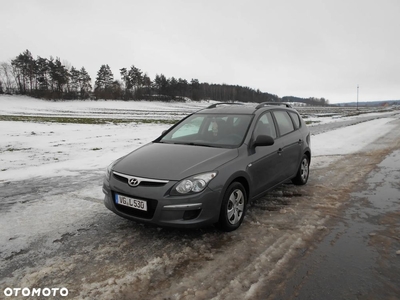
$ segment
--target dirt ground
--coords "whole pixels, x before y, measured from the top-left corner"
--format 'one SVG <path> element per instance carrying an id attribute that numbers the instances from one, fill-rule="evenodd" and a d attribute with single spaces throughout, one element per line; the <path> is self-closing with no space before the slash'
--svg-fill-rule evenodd
<path id="1" fill-rule="evenodd" d="M 346 205 L 365 182 L 368 174 L 388 155 L 400 147 L 400 120 L 396 119 L 396 129 L 355 154 L 341 156 L 332 164 L 312 170 L 308 184 L 300 187 L 289 184 L 285 184 L 252 204 L 240 229 L 230 233 L 223 233 L 212 227 L 198 230 L 185 230 L 165 229 L 137 224 L 120 218 L 103 208 L 102 200 L 88 196 L 82 200 L 91 202 L 93 208 L 89 215 L 89 221 L 65 231 L 56 239 L 49 239 L 44 236 L 36 238 L 28 247 L 7 255 L 1 263 L 0 284 L 2 291 L 7 287 L 67 287 L 70 293 L 65 299 L 245 299 L 277 299 L 283 296 L 291 279 L 296 273 L 302 262 L 312 256 L 319 243 L 332 231 L 337 221 L 342 219 Z M 62 181 L 51 180 L 44 182 L 37 178 L 29 182 L 30 188 L 23 189 L 24 182 L 12 183 L 1 186 L 5 194 L 20 191 L 20 199 L 25 196 L 27 202 L 37 200 L 50 183 L 53 187 L 50 191 L 54 197 L 73 191 L 67 188 L 83 189 L 93 185 L 101 186 L 101 178 L 94 174 L 86 183 L 78 182 L 72 177 L 65 176 Z M 398 223 L 399 217 L 398 211 L 387 217 L 387 222 Z M 296 297 L 296 289 L 290 297 Z"/>

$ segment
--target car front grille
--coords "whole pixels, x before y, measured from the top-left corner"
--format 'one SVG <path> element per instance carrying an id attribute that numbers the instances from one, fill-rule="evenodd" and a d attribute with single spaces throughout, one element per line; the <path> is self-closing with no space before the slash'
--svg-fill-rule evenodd
<path id="1" fill-rule="evenodd" d="M 142 178 L 139 185 L 142 186 L 153 187 L 157 187 L 164 186 L 169 181 L 165 181 L 159 180 L 160 181 L 154 180 L 150 180 L 152 179 L 147 180 Z M 123 174 L 121 174 L 114 172 L 113 175 L 114 178 L 121 182 L 128 184 L 129 177 L 132 177 L 127 175 L 121 176 Z"/>

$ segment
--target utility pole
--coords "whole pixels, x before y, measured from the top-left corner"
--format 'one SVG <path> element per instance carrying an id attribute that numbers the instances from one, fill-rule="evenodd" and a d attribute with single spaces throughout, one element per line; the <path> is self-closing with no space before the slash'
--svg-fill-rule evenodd
<path id="1" fill-rule="evenodd" d="M 357 109 L 358 111 L 358 107 L 359 95 L 359 85 L 357 85 Z"/>

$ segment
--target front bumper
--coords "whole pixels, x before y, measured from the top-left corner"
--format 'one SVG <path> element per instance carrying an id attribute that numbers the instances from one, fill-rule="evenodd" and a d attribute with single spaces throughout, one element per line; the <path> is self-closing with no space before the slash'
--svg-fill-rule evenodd
<path id="1" fill-rule="evenodd" d="M 181 196 L 170 196 L 168 192 L 176 182 L 172 182 L 160 187 L 140 186 L 136 187 L 132 187 L 111 178 L 110 182 L 105 179 L 103 185 L 104 199 L 104 203 L 106 207 L 118 215 L 125 218 L 143 223 L 152 224 L 163 227 L 196 228 L 208 226 L 217 222 L 219 218 L 221 204 L 220 193 L 207 188 L 200 193 L 196 194 Z M 129 197 L 146 201 L 148 208 L 146 212 L 117 204 L 114 197 L 116 193 Z"/>

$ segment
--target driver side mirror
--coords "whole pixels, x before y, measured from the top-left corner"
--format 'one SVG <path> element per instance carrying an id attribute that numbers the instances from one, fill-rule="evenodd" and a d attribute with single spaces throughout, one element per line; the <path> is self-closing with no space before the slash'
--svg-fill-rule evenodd
<path id="1" fill-rule="evenodd" d="M 253 144 L 253 146 L 254 148 L 258 146 L 270 146 L 274 144 L 274 140 L 271 136 L 263 135 L 258 135 L 256 139 Z"/>

